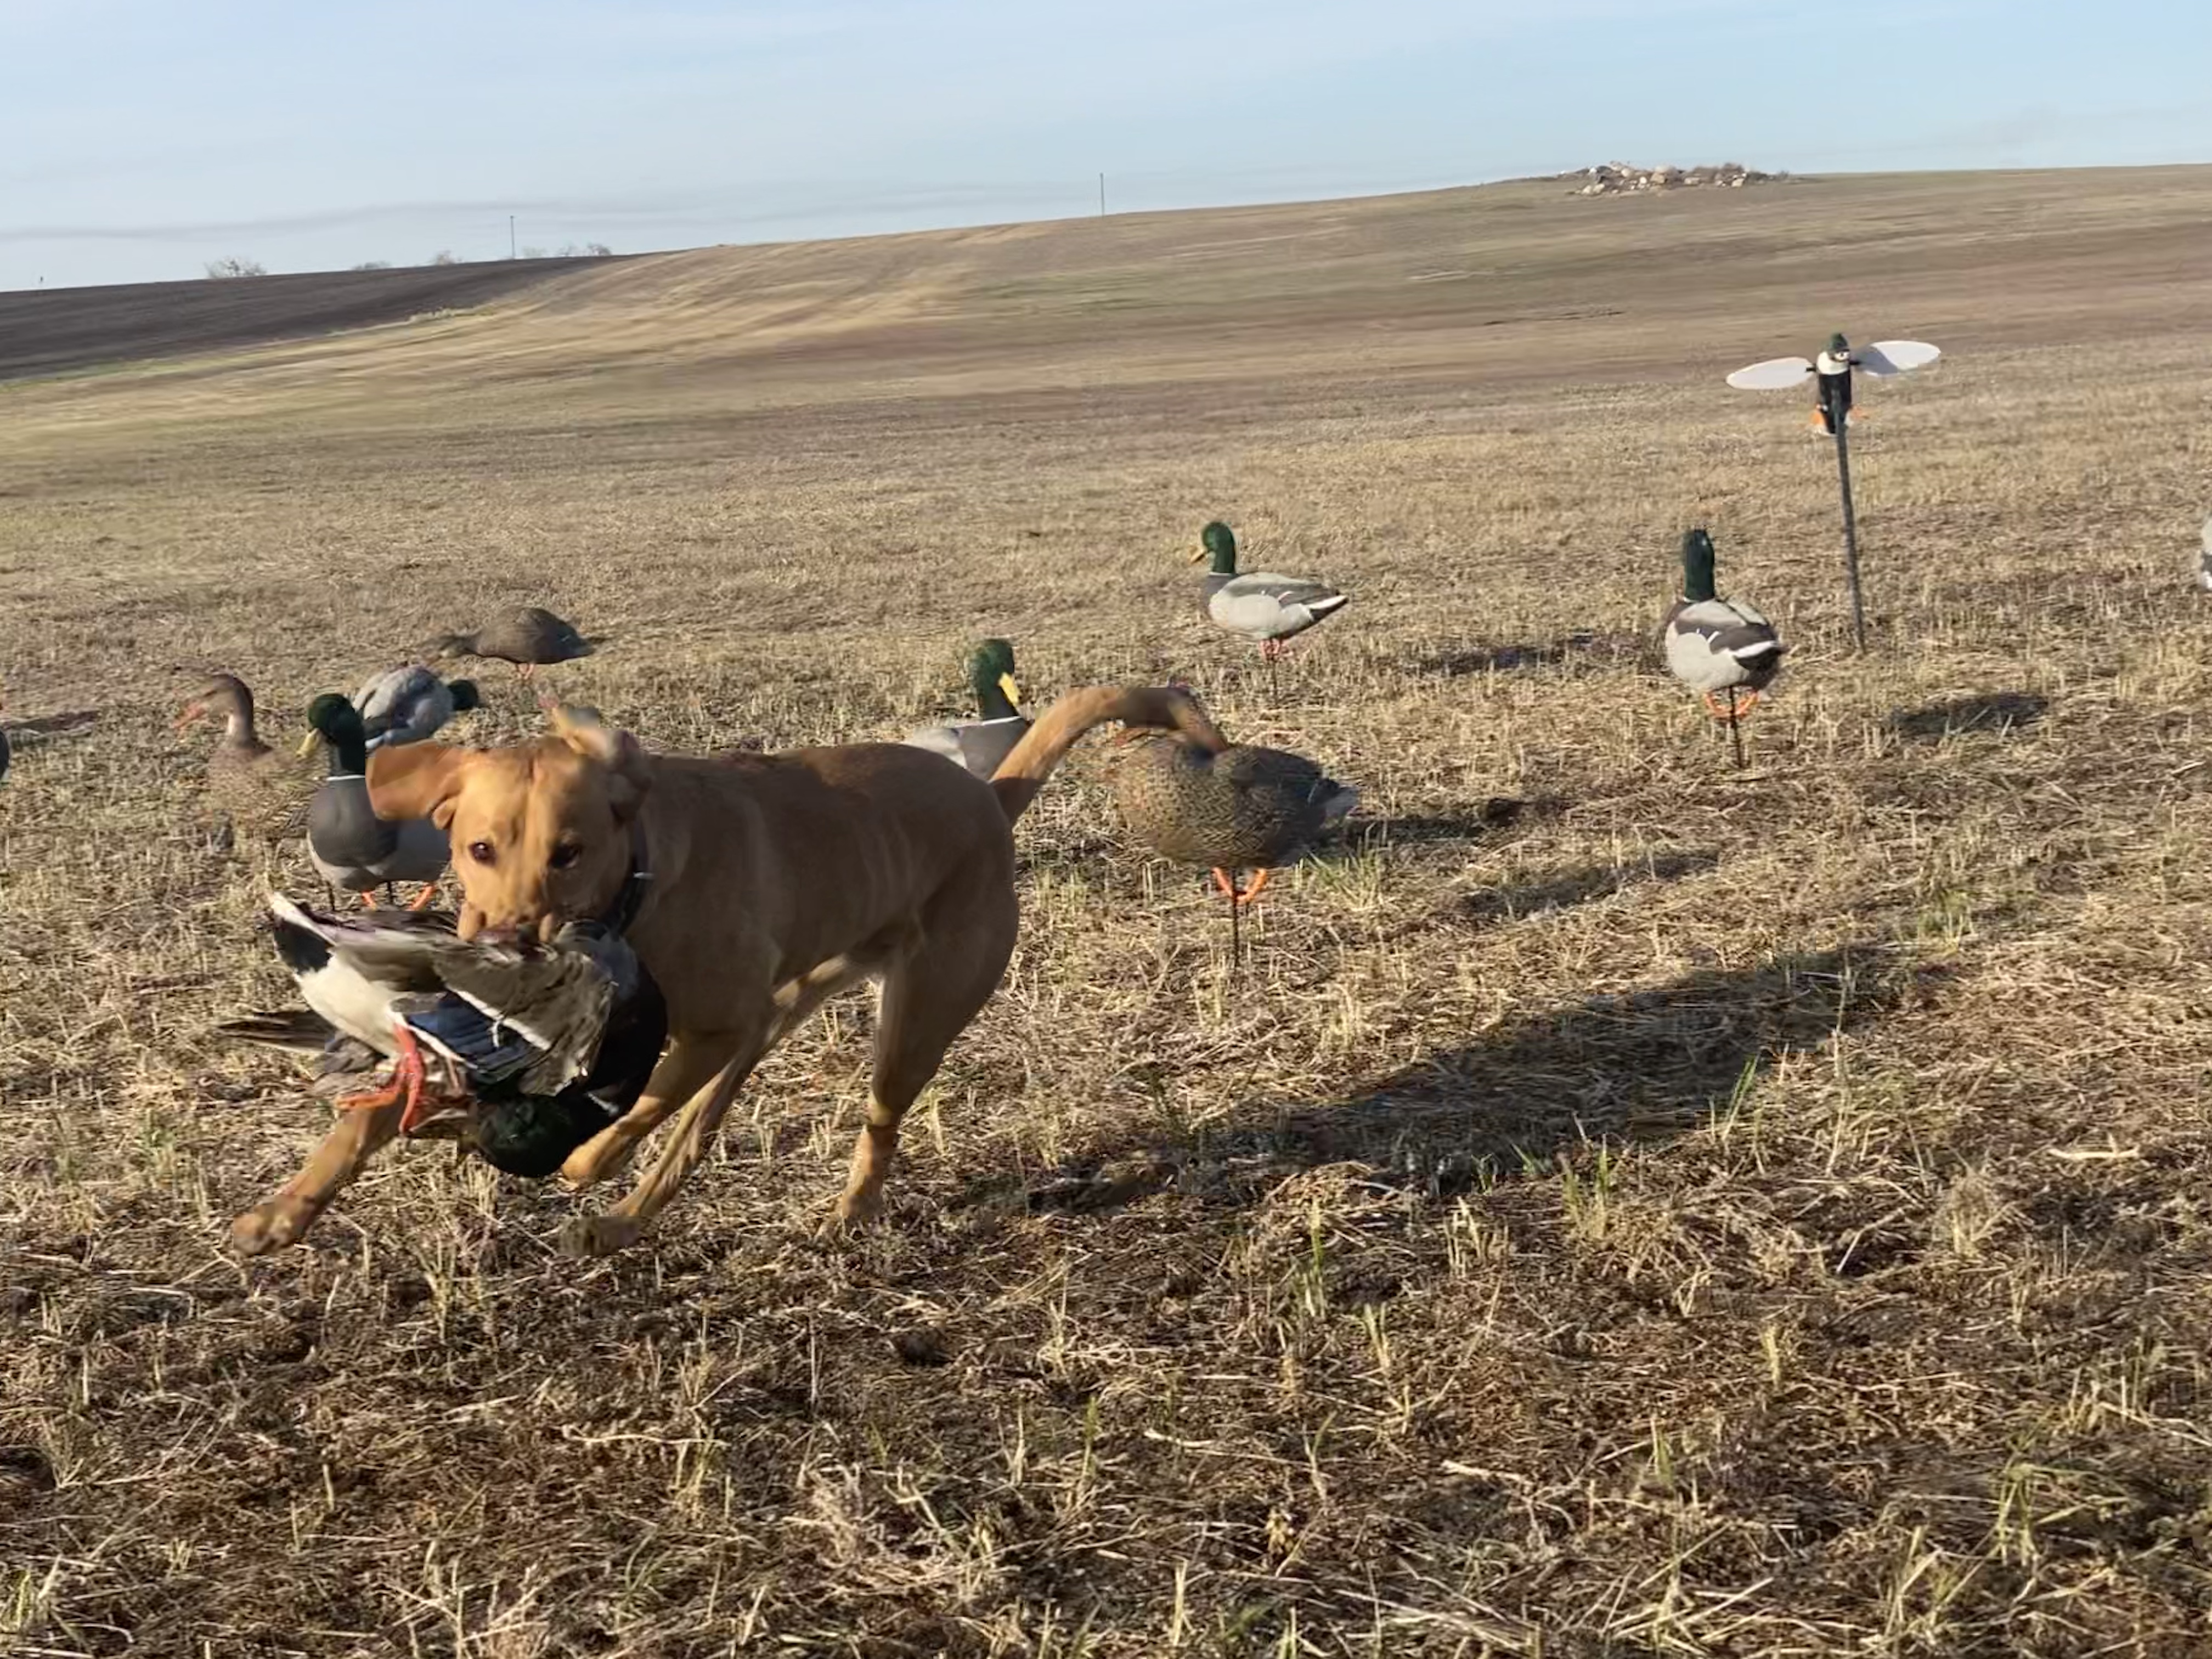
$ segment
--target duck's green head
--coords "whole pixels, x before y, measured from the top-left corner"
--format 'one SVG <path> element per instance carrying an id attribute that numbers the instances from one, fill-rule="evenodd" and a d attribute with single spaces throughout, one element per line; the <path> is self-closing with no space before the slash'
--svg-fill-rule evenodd
<path id="1" fill-rule="evenodd" d="M 1011 719 L 1019 714 L 1021 690 L 1014 676 L 1015 660 L 1012 645 L 1002 637 L 984 640 L 971 654 L 969 664 L 969 679 L 983 719 Z"/>
<path id="2" fill-rule="evenodd" d="M 1715 599 L 1715 546 L 1708 532 L 1703 527 L 1692 528 L 1683 536 L 1681 548 L 1684 577 L 1682 593 L 1685 599 L 1693 604 Z"/>
<path id="3" fill-rule="evenodd" d="M 478 687 L 473 680 L 464 678 L 448 682 L 447 689 L 453 700 L 453 707 L 457 713 L 473 710 L 482 707 L 482 696 Z"/>
<path id="4" fill-rule="evenodd" d="M 335 692 L 325 692 L 314 698 L 308 706 L 307 718 L 310 731 L 299 749 L 302 757 L 310 754 L 318 738 L 327 743 L 335 752 L 342 766 L 353 772 L 366 769 L 366 732 L 358 712 L 347 698 Z"/>
<path id="5" fill-rule="evenodd" d="M 1217 520 L 1206 525 L 1200 533 L 1200 546 L 1192 562 L 1211 557 L 1211 569 L 1213 574 L 1232 575 L 1236 574 L 1237 549 L 1235 537 L 1230 526 L 1224 522 Z"/>

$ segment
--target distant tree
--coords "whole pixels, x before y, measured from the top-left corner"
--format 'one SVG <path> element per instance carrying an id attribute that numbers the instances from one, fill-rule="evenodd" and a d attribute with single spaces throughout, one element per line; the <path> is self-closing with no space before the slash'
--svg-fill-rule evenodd
<path id="1" fill-rule="evenodd" d="M 429 264 L 434 266 L 450 266 L 458 264 L 464 262 L 448 250 L 441 250 L 430 258 Z"/>
<path id="2" fill-rule="evenodd" d="M 390 260 L 371 259 L 356 264 L 351 269 L 357 271 L 365 271 L 387 270 L 392 268 Z"/>
<path id="3" fill-rule="evenodd" d="M 520 257 L 525 259 L 540 259 L 547 257 L 547 250 L 539 246 L 526 246 L 521 248 Z"/>
<path id="4" fill-rule="evenodd" d="M 590 257 L 603 258 L 612 257 L 613 252 L 610 246 L 601 242 L 593 241 L 585 244 L 585 251 Z"/>
<path id="5" fill-rule="evenodd" d="M 256 261 L 237 257 L 228 257 L 208 262 L 204 268 L 208 279 L 222 280 L 265 276 L 266 267 Z"/>

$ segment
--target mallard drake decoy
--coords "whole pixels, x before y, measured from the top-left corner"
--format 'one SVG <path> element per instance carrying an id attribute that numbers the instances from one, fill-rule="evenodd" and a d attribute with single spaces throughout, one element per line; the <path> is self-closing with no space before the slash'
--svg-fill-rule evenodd
<path id="1" fill-rule="evenodd" d="M 367 749 L 361 716 L 351 703 L 336 693 L 323 693 L 310 704 L 307 717 L 311 731 L 300 752 L 305 757 L 319 739 L 327 743 L 331 755 L 328 775 L 308 804 L 306 827 L 310 858 L 327 882 L 363 896 L 398 880 L 426 883 L 413 908 L 428 905 L 450 858 L 447 833 L 426 817 L 396 823 L 377 817 L 371 805 L 366 776 Z"/>
<path id="2" fill-rule="evenodd" d="M 1119 735 L 1108 750 L 1104 779 L 1132 835 L 1146 850 L 1176 861 L 1211 868 L 1214 883 L 1236 908 L 1258 896 L 1274 867 L 1294 860 L 1358 805 L 1358 790 L 1327 776 L 1315 763 L 1292 752 L 1248 744 L 1212 750 L 1180 732 L 1133 728 Z M 1241 887 L 1237 878 L 1244 870 L 1258 871 L 1250 888 Z"/>
<path id="3" fill-rule="evenodd" d="M 206 765 L 209 793 L 229 819 L 234 830 L 243 830 L 271 842 L 291 839 L 305 832 L 307 807 L 315 786 L 312 774 L 291 757 L 273 750 L 258 733 L 253 693 L 238 676 L 218 673 L 185 706 L 175 724 L 180 732 L 204 717 L 221 716 L 223 732 Z"/>
<path id="4" fill-rule="evenodd" d="M 333 1030 L 394 1063 L 390 1084 L 339 1101 L 347 1109 L 404 1106 L 402 1132 L 414 1133 L 445 1108 L 459 1111 L 471 1127 L 460 1136 L 501 1168 L 538 1176 L 551 1173 L 572 1150 L 626 1108 L 619 1092 L 641 1091 L 665 1036 L 659 994 L 625 943 L 595 923 L 571 924 L 546 948 L 460 941 L 450 915 L 386 911 L 352 920 L 322 915 L 272 892 L 270 922 L 278 951 L 312 1011 Z M 224 1034 L 281 1047 L 298 1047 L 297 1021 L 259 1014 L 224 1026 Z"/>
<path id="5" fill-rule="evenodd" d="M 980 778 L 988 779 L 1030 728 L 1030 720 L 1019 711 L 1020 688 L 1014 677 L 1014 653 L 1009 641 L 994 638 L 983 641 L 969 659 L 969 684 L 975 696 L 981 718 L 920 728 L 909 733 L 902 742 L 943 755 Z"/>
<path id="6" fill-rule="evenodd" d="M 1785 650 L 1773 625 L 1759 612 L 1744 602 L 1717 598 L 1715 582 L 1715 548 L 1709 532 L 1701 527 L 1687 531 L 1682 540 L 1683 593 L 1666 612 L 1663 632 L 1667 666 L 1678 679 L 1702 694 L 1710 714 L 1728 723 L 1741 764 L 1740 721 L 1778 672 Z"/>
<path id="7" fill-rule="evenodd" d="M 425 740 L 435 733 L 457 714 L 480 707 L 479 690 L 471 679 L 445 680 L 427 665 L 411 665 L 391 669 L 366 684 L 351 701 L 361 717 L 370 751 L 386 744 L 403 744 Z"/>
<path id="8" fill-rule="evenodd" d="M 1237 573 L 1237 544 L 1230 526 L 1217 520 L 1204 526 L 1194 563 L 1211 557 L 1212 564 L 1202 587 L 1205 614 L 1219 628 L 1260 642 L 1264 656 L 1272 659 L 1280 652 L 1284 641 L 1315 626 L 1350 602 L 1348 596 L 1316 580 L 1263 572 Z"/>
<path id="9" fill-rule="evenodd" d="M 477 657 L 504 660 L 516 666 L 520 678 L 532 679 L 537 668 L 591 655 L 595 647 L 570 623 L 541 607 L 525 606 L 501 614 L 471 634 L 448 634 L 436 642 L 434 653 L 447 657 Z"/>

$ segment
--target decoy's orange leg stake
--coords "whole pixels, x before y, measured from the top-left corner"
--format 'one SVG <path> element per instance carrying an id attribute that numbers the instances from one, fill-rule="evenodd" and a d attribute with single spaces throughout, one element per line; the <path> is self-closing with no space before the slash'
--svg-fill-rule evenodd
<path id="1" fill-rule="evenodd" d="M 424 884 L 421 891 L 407 908 L 411 912 L 420 912 L 428 908 L 437 896 L 438 889 L 437 884 L 434 881 Z"/>
<path id="2" fill-rule="evenodd" d="M 1755 706 L 1760 696 L 1759 691 L 1741 688 L 1735 692 L 1735 702 L 1733 711 L 1720 694 L 1711 691 L 1703 694 L 1705 705 L 1711 718 L 1724 722 L 1746 717 Z"/>

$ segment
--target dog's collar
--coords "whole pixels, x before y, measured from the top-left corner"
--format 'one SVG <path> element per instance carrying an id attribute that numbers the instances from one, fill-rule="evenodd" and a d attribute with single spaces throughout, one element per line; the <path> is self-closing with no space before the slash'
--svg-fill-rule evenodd
<path id="1" fill-rule="evenodd" d="M 641 818 L 633 820 L 629 869 L 614 899 L 599 921 L 612 935 L 622 936 L 634 925 L 643 905 L 652 878 L 647 842 Z"/>

